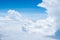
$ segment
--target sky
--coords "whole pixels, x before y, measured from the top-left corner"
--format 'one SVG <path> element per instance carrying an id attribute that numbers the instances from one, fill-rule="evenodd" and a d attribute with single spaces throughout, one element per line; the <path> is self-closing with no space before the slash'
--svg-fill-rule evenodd
<path id="1" fill-rule="evenodd" d="M 60 15 L 60 1 L 58 0 L 0 0 L 0 40 L 60 40 L 60 17 L 59 19 Z"/>
<path id="2" fill-rule="evenodd" d="M 1 4 L 0 8 L 34 8 L 32 7 L 37 8 L 37 6 L 36 5 L 41 2 L 43 1 L 41 0 L 0 0 L 0 6 Z"/>
<path id="3" fill-rule="evenodd" d="M 41 7 L 36 6 L 39 3 L 42 2 L 42 0 L 0 0 L 0 9 L 23 9 L 25 11 L 25 10 L 28 10 L 29 11 L 30 10 L 32 12 L 31 10 L 33 10 L 34 13 L 36 11 L 36 12 L 39 12 L 39 11 L 43 12 L 45 9 Z M 39 8 L 41 8 L 39 9 Z M 41 9 L 43 9 L 41 10 Z M 42 11 L 43 10 L 43 11 Z"/>
<path id="4" fill-rule="evenodd" d="M 5 11 L 6 12 L 6 10 L 13 9 L 17 10 L 22 13 L 21 13 L 25 18 L 28 18 L 29 17 L 31 19 L 32 19 L 31 16 L 35 17 L 36 16 L 38 20 L 40 18 L 44 19 L 45 17 L 43 17 L 44 16 L 47 15 L 45 12 L 46 9 L 42 7 L 38 7 L 38 6 L 36 6 L 37 4 L 42 2 L 42 0 L 0 0 L 0 9 L 1 11 Z M 40 15 L 40 14 L 45 14 L 45 15 L 42 15 L 42 17 L 39 17 L 37 15 Z M 29 15 L 29 16 L 25 16 L 25 14 Z M 37 12 L 39 12 L 37 13 Z M 38 14 L 36 15 L 36 14 Z M 30 15 L 32 15 L 30 16 Z M 3 9 L 4 9 L 4 10 Z M 27 10 L 28 10 L 28 11 Z M 43 12 L 44 11 L 44 12 Z M 2 14 L 1 15 L 2 15 Z M 34 15 L 35 14 L 35 15 Z M 36 20 L 36 19 L 35 19 Z"/>

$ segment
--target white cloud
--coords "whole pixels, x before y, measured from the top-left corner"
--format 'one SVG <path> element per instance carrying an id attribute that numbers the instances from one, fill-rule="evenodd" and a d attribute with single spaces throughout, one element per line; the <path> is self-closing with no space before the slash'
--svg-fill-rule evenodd
<path id="1" fill-rule="evenodd" d="M 46 8 L 47 10 L 48 16 L 55 17 L 55 18 L 59 18 L 60 14 L 60 0 L 43 0 L 43 2 L 42 3 L 37 5 L 37 6 L 41 7 L 39 6 Z"/>
<path id="2" fill-rule="evenodd" d="M 48 38 L 44 36 L 54 35 L 55 31 L 56 26 L 55 28 L 55 26 L 54 19 L 49 17 L 50 18 L 48 18 L 44 20 L 36 20 L 35 22 L 29 19 L 23 19 L 22 15 L 20 15 L 20 13 L 14 10 L 8 10 L 8 15 L 1 17 L 0 18 L 0 29 L 2 36 L 3 34 L 2 40 L 31 40 L 29 39 L 34 40 L 42 40 L 46 39 L 44 40 L 56 40 L 52 38 Z M 26 31 L 25 33 L 23 32 Z M 36 36 L 35 37 L 35 35 L 36 35 Z M 37 35 L 38 35 L 38 36 L 37 37 Z M 21 38 L 20 39 L 20 37 L 21 37 Z M 23 39 L 24 38 L 26 39 Z M 44 38 L 44 39 L 43 39 L 43 38 Z"/>
<path id="3" fill-rule="evenodd" d="M 56 32 L 55 28 L 56 29 L 54 21 L 54 19 L 46 18 L 48 19 L 42 20 L 38 20 L 35 22 L 30 24 L 33 24 L 31 25 L 26 26 L 29 28 L 27 28 L 29 31 L 39 33 L 43 35 L 54 35 L 55 31 Z M 50 20 L 49 21 L 49 19 L 50 19 Z"/>
<path id="4" fill-rule="evenodd" d="M 43 0 L 43 2 L 42 3 L 37 5 L 37 6 L 46 8 L 47 9 L 46 12 L 48 13 L 48 17 L 54 18 L 55 22 L 54 20 L 55 25 L 55 29 L 56 27 L 55 31 L 60 29 L 60 0 Z M 54 28 L 53 27 L 53 29 L 54 29 Z"/>

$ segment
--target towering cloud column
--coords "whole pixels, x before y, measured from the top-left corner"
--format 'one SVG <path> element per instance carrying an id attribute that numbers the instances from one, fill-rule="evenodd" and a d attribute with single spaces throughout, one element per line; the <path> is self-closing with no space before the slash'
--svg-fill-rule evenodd
<path id="1" fill-rule="evenodd" d="M 43 7 L 47 9 L 46 11 L 48 14 L 48 18 L 47 19 L 50 17 L 54 19 L 54 23 L 57 23 L 55 24 L 55 28 L 57 28 L 58 29 L 60 25 L 60 0 L 42 0 L 42 3 L 38 4 L 39 7 Z M 57 29 L 52 28 L 55 30 Z M 50 20 L 51 20 L 51 19 L 50 18 Z"/>

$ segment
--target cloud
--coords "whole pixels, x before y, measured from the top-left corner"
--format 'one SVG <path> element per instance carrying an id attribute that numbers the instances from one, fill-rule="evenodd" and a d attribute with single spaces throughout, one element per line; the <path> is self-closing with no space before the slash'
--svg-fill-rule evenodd
<path id="1" fill-rule="evenodd" d="M 55 17 L 57 19 L 58 18 L 59 20 L 60 11 L 59 13 L 60 7 L 59 9 L 60 5 L 60 0 L 49 0 L 51 1 L 47 0 L 43 0 L 43 2 L 42 3 L 37 5 L 37 6 L 41 7 L 39 6 L 46 8 L 48 10 L 46 11 L 48 14 L 48 16 Z"/>
<path id="2" fill-rule="evenodd" d="M 54 19 L 49 20 L 50 18 L 45 19 L 47 20 L 37 20 L 36 22 L 32 23 L 34 22 L 29 23 L 33 25 L 28 25 L 27 27 L 29 28 L 27 28 L 29 31 L 39 33 L 45 35 L 54 35 L 56 27 L 55 29 L 55 26 Z M 28 24 L 28 23 L 27 22 L 27 24 Z"/>
<path id="3" fill-rule="evenodd" d="M 7 15 L 3 16 L 0 17 L 0 31 L 2 36 L 1 39 L 2 40 L 55 40 L 55 39 L 47 37 L 46 36 L 50 35 L 54 35 L 55 31 L 55 26 L 54 19 L 50 17 L 46 18 L 48 19 L 43 20 L 39 20 L 33 21 L 29 19 L 23 19 L 22 15 L 18 12 L 14 10 L 8 10 Z M 24 38 L 25 39 L 23 39 L 23 38 Z"/>
<path id="4" fill-rule="evenodd" d="M 56 25 L 55 28 L 56 26 L 55 32 L 57 28 L 58 31 L 60 28 L 60 0 L 43 0 L 43 2 L 42 3 L 37 5 L 39 7 L 43 7 L 47 9 L 46 12 L 48 13 L 48 17 L 54 18 L 55 20 Z"/>

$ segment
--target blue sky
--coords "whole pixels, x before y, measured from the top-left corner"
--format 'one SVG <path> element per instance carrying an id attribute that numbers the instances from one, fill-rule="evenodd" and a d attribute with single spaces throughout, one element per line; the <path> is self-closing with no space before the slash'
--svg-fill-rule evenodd
<path id="1" fill-rule="evenodd" d="M 42 7 L 38 7 L 37 4 L 42 2 L 42 0 L 0 0 L 0 9 L 1 11 L 5 11 L 10 9 L 14 9 L 20 11 L 18 12 L 22 12 L 21 13 L 26 19 L 27 17 L 31 19 L 32 19 L 31 16 L 35 16 L 34 14 L 39 14 L 36 15 L 37 19 L 42 18 L 42 19 L 46 17 L 43 16 L 46 16 L 47 15 L 45 11 L 46 9 Z M 37 15 L 40 15 L 41 14 L 46 14 L 41 16 L 43 17 L 38 17 L 39 16 Z M 28 16 L 26 17 L 26 14 L 30 16 Z M 2 15 L 2 14 L 1 13 L 1 15 Z"/>
<path id="2" fill-rule="evenodd" d="M 23 12 L 27 12 L 35 13 L 40 12 L 38 13 L 45 11 L 45 8 L 39 7 L 38 8 L 37 4 L 43 1 L 41 0 L 0 0 L 0 10 L 3 9 L 14 9 L 19 10 Z M 27 11 L 27 10 L 28 10 L 29 11 Z"/>
<path id="3" fill-rule="evenodd" d="M 0 0 L 0 8 L 37 8 L 37 6 L 36 5 L 41 2 L 43 1 L 41 0 Z"/>
<path id="4" fill-rule="evenodd" d="M 21 37 L 22 36 L 22 38 L 21 39 L 24 40 L 24 39 L 22 39 L 24 37 L 26 39 L 25 37 L 26 37 L 27 34 L 27 38 L 29 38 L 30 37 L 31 39 L 32 37 L 35 38 L 40 33 L 36 34 L 33 31 L 32 34 L 29 34 L 29 33 L 26 34 L 26 33 L 24 34 L 24 32 L 23 32 L 19 34 L 19 31 L 17 32 L 18 34 L 13 34 L 16 33 L 17 30 L 21 30 L 19 29 L 19 25 L 22 25 L 21 23 L 21 20 L 22 20 L 22 22 L 23 24 L 26 23 L 27 25 L 23 25 L 23 26 L 25 26 L 25 27 L 22 27 L 23 31 L 26 31 L 26 29 L 24 28 L 26 27 L 29 28 L 31 25 L 32 27 L 38 26 L 36 27 L 37 28 L 37 27 L 41 27 L 42 26 L 43 28 L 48 26 L 49 27 L 48 25 L 49 24 L 50 26 L 49 21 L 51 23 L 51 21 L 52 19 L 49 19 L 49 17 L 48 17 L 49 13 L 45 11 L 49 10 L 49 8 L 47 9 L 45 7 L 37 6 L 40 3 L 44 2 L 42 0 L 0 0 L 0 16 L 2 16 L 2 18 L 0 17 L 0 19 L 2 19 L 2 20 L 7 20 L 8 22 L 5 21 L 0 21 L 1 22 L 0 25 L 2 25 L 3 27 L 6 27 L 7 26 L 8 29 L 5 29 L 5 28 L 1 28 L 3 32 L 2 33 L 5 35 L 7 33 L 9 35 L 9 37 L 6 37 L 9 38 L 10 36 L 11 35 L 12 38 L 12 35 L 13 35 L 13 40 L 15 38 L 14 35 L 16 36 L 16 35 L 21 35 L 21 36 L 17 36 L 18 38 L 16 38 L 16 40 L 19 39 L 19 37 Z M 56 40 L 60 40 L 60 30 L 59 29 L 57 29 L 57 32 L 54 26 L 53 26 L 54 24 L 52 25 L 52 28 L 50 29 L 51 30 L 53 31 L 54 30 L 55 34 L 54 36 L 49 36 L 50 37 L 50 40 L 52 38 L 56 39 Z M 42 40 L 43 40 L 43 38 L 45 38 L 45 35 L 52 35 L 54 33 L 50 31 L 46 33 L 46 32 L 45 33 L 43 31 L 45 31 L 45 29 L 41 30 L 43 35 L 42 36 L 44 35 L 44 37 L 42 37 Z M 52 14 L 50 16 L 53 15 L 55 17 L 56 16 L 57 18 L 60 18 L 58 17 L 54 13 L 57 10 L 54 11 L 52 10 Z M 17 23 L 16 25 L 15 22 L 12 22 L 14 20 L 15 21 L 15 19 L 12 19 L 12 18 L 15 18 L 16 15 L 16 20 L 18 20 L 18 21 L 16 21 Z M 8 10 L 10 14 L 12 12 L 14 14 L 6 15 Z M 24 17 L 20 20 L 20 15 L 17 14 L 21 14 Z M 10 21 L 8 21 L 8 20 L 12 19 L 11 23 Z M 35 29 L 33 30 L 33 28 L 30 30 L 31 31 L 31 30 L 35 31 Z M 40 19 L 45 19 L 45 20 L 40 20 Z M 6 31 L 6 33 L 4 34 L 4 32 Z M 18 11 L 19 13 L 15 12 Z M 43 24 L 40 26 L 41 23 Z M 37 39 L 40 37 L 41 37 L 41 36 L 38 37 Z M 31 20 L 28 20 L 28 19 L 31 19 Z M 58 24 L 58 21 L 56 25 Z M 7 33 L 7 32 L 10 32 L 10 33 Z M 15 15 L 14 13 L 16 13 Z M 23 20 L 23 18 L 25 19 Z M 46 20 L 45 18 L 47 18 Z M 11 28 L 9 28 L 11 26 Z M 18 26 L 17 28 L 16 26 Z M 29 29 L 27 29 L 28 31 Z M 50 32 L 52 33 L 50 34 Z M 50 6 L 53 9 L 53 8 Z M 12 17 L 12 18 L 9 17 Z M 51 29 L 54 28 L 54 29 Z M 8 31 L 5 30 L 8 30 Z M 27 21 L 26 20 L 27 19 Z M 47 20 L 49 20 L 47 21 Z M 40 23 L 40 22 L 42 22 Z M 28 36 L 29 35 L 29 37 Z M 33 36 L 31 37 L 31 36 Z M 9 39 L 9 40 L 11 40 Z M 44 5 L 43 5 L 44 6 Z M 54 7 L 55 8 L 55 7 Z M 10 10 L 11 9 L 11 10 Z M 51 11 L 51 10 L 50 10 Z M 58 12 L 57 12 L 58 13 Z M 47 13 L 48 13 L 48 14 Z M 57 19 L 58 20 L 58 19 Z M 33 20 L 33 21 L 32 20 Z M 55 22 L 54 22 L 55 23 Z M 47 23 L 48 23 L 48 24 Z M 8 26 L 9 26 L 9 27 Z M 8 30 L 9 29 L 9 30 Z M 12 30 L 12 31 L 11 31 Z M 55 32 L 56 31 L 56 32 Z M 11 34 L 10 34 L 11 33 Z M 23 33 L 23 34 L 22 34 Z M 10 34 L 10 35 L 9 35 Z M 23 35 L 24 34 L 24 35 Z M 35 34 L 35 35 L 34 35 Z M 40 35 L 41 35 L 41 34 Z M 23 36 L 22 36 L 23 35 Z M 30 36 L 31 35 L 31 36 Z M 35 35 L 36 35 L 36 36 Z M 35 36 L 35 37 L 34 37 Z M 47 37 L 48 38 L 48 37 Z M 4 40 L 4 39 L 3 39 Z M 8 40 L 8 39 L 7 40 Z M 45 39 L 44 39 L 45 40 Z M 47 40 L 47 39 L 46 39 Z M 49 40 L 49 39 L 48 40 Z"/>

